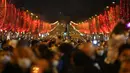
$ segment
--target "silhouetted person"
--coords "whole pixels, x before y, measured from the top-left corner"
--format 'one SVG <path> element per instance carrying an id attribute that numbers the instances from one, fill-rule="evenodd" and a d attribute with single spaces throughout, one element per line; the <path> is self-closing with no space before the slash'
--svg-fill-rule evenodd
<path id="1" fill-rule="evenodd" d="M 99 63 L 98 62 L 97 60 L 96 62 L 96 52 L 94 46 L 89 42 L 87 43 L 83 43 L 81 48 L 80 49 L 76 54 L 75 52 L 74 58 L 74 62 L 76 69 L 75 68 L 75 73 L 102 73 L 102 69 Z"/>
<path id="2" fill-rule="evenodd" d="M 71 44 L 67 43 L 64 43 L 59 46 L 60 53 L 61 51 L 62 56 L 60 60 L 59 66 L 58 71 L 59 69 L 59 73 L 72 73 L 72 69 L 71 65 L 72 67 L 71 62 L 71 57 L 73 49 L 73 46 Z"/>

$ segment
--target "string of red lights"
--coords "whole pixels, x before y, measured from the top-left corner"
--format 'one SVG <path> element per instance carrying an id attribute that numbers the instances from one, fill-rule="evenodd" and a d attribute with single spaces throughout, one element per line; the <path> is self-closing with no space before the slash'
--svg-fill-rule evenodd
<path id="1" fill-rule="evenodd" d="M 83 33 L 88 34 L 93 33 L 91 34 L 96 33 L 110 33 L 114 28 L 114 27 L 119 19 L 120 13 L 119 9 L 119 5 L 114 5 L 116 6 L 107 7 L 107 10 L 104 11 L 104 13 L 97 15 L 94 16 L 88 20 L 85 21 L 85 22 L 75 25 L 74 25 L 79 31 Z"/>
<path id="2" fill-rule="evenodd" d="M 126 21 L 130 21 L 130 0 L 120 0 L 120 14 L 121 18 L 125 19 Z"/>
<path id="3" fill-rule="evenodd" d="M 11 4 L 10 4 L 5 0 L 1 0 L 0 3 L 0 30 L 12 31 L 21 32 L 31 32 L 36 33 L 34 32 L 42 33 L 46 33 L 50 31 L 50 30 L 54 27 L 49 24 L 51 23 L 45 22 L 43 21 L 38 18 L 40 17 L 32 13 L 27 10 L 28 11 L 21 10 L 16 8 L 15 5 Z M 107 6 L 105 11 L 102 14 L 96 15 L 84 22 L 79 24 L 77 22 L 76 24 L 78 25 L 74 25 L 80 32 L 88 34 L 93 33 L 110 33 L 113 29 L 117 22 L 120 18 L 124 18 L 125 20 L 130 21 L 130 0 L 120 0 L 120 5 L 116 5 L 115 2 L 112 2 L 113 5 L 111 6 Z"/>
<path id="4" fill-rule="evenodd" d="M 120 5 L 115 5 L 115 2 L 112 2 L 113 5 L 111 6 L 107 6 L 105 11 L 101 14 L 93 16 L 87 20 L 81 23 L 77 23 L 71 22 L 73 25 L 73 26 L 77 28 L 77 30 L 78 30 L 82 33 L 88 34 L 99 33 L 108 33 L 112 32 L 112 31 L 114 28 L 119 19 L 123 19 L 122 18 L 128 22 L 130 21 L 130 0 L 120 0 Z"/>
<path id="5" fill-rule="evenodd" d="M 0 21 L 0 30 L 12 31 L 17 32 L 30 32 L 34 33 L 36 32 L 41 33 L 45 33 L 49 32 L 53 27 L 49 24 L 51 23 L 45 22 L 39 19 L 39 16 L 36 15 L 32 13 L 27 10 L 28 11 L 21 10 L 16 8 L 15 5 L 7 3 L 6 0 L 2 0 L 1 2 L 0 0 L 0 16 L 1 14 Z M 5 15 L 4 17 L 6 18 L 3 18 L 3 16 L 4 14 Z"/>

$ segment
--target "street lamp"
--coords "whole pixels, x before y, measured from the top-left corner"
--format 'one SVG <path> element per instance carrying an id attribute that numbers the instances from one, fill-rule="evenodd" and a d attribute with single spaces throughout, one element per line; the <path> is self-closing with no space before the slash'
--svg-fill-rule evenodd
<path id="1" fill-rule="evenodd" d="M 107 10 L 109 7 L 110 6 L 106 6 Z"/>
<path id="2" fill-rule="evenodd" d="M 112 2 L 112 4 L 115 4 L 115 2 Z"/>
<path id="3" fill-rule="evenodd" d="M 35 17 L 38 18 L 38 16 Z"/>
<path id="4" fill-rule="evenodd" d="M 32 16 L 35 14 L 31 13 L 31 17 Z"/>
<path id="5" fill-rule="evenodd" d="M 29 10 L 26 10 L 26 12 L 29 12 Z"/>

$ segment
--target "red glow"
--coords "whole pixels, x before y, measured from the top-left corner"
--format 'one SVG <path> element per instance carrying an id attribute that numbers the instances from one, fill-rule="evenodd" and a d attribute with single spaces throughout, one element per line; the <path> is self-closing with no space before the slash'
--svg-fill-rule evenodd
<path id="1" fill-rule="evenodd" d="M 31 16 L 30 14 L 25 11 L 19 10 L 21 9 L 16 9 L 15 5 L 7 3 L 6 5 L 6 0 L 1 0 L 0 2 L 0 6 L 2 5 L 3 7 L 4 5 L 3 9 L 0 8 L 1 12 L 0 10 L 0 15 L 5 15 L 6 13 L 6 16 L 2 16 L 2 19 L 0 16 L 0 22 L 1 26 L 0 24 L 0 29 L 5 29 L 15 31 L 21 32 L 22 30 L 22 32 L 25 31 L 31 32 L 35 32 L 38 27 L 39 31 L 40 32 L 45 31 L 49 31 L 53 28 L 52 27 L 49 23 L 46 22 L 46 23 L 42 21 L 37 19 L 38 20 L 34 20 Z M 4 17 L 6 18 L 3 18 Z"/>
<path id="2" fill-rule="evenodd" d="M 38 28 L 39 32 L 48 32 L 55 27 L 49 24 L 51 23 L 44 22 L 38 19 L 36 19 L 36 20 L 31 17 L 30 14 L 25 11 L 19 10 L 21 9 L 16 9 L 15 5 L 7 3 L 6 4 L 6 0 L 1 0 L 0 2 L 0 6 L 2 5 L 5 7 L 2 9 L 0 8 L 1 12 L 0 10 L 0 15 L 4 15 L 1 17 L 0 18 L 0 29 L 4 29 L 8 31 L 8 30 L 17 31 L 26 31 L 35 32 Z M 106 11 L 103 12 L 105 13 L 99 14 L 100 15 L 93 17 L 95 18 L 91 18 L 91 19 L 79 24 L 72 24 L 73 26 L 81 32 L 88 34 L 91 33 L 107 33 L 112 31 L 116 24 L 116 23 L 120 17 L 124 17 L 129 20 L 130 18 L 130 6 L 129 6 L 130 4 L 125 4 L 128 3 L 129 3 L 130 0 L 121 0 L 120 8 L 118 5 L 110 7 L 110 9 Z M 126 1 L 125 3 L 122 1 Z M 126 6 L 125 8 L 123 7 Z"/>
<path id="3" fill-rule="evenodd" d="M 89 30 L 91 33 L 106 33 L 111 32 L 114 28 L 116 24 L 116 23 L 118 20 L 120 15 L 119 12 L 119 7 L 117 4 L 116 7 L 109 7 L 111 8 L 107 11 L 103 11 L 105 12 L 103 14 L 99 14 L 99 15 L 92 18 L 84 22 L 83 23 L 83 24 L 72 25 L 75 26 L 80 32 L 87 33 L 88 35 L 89 31 L 88 33 Z M 88 29 L 85 29 L 86 28 Z"/>

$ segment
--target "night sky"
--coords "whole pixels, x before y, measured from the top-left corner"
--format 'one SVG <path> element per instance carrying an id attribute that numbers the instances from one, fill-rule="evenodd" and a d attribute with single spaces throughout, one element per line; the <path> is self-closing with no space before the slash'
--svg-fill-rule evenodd
<path id="1" fill-rule="evenodd" d="M 42 20 L 47 20 L 45 21 L 53 22 L 57 20 L 63 19 L 64 20 L 82 21 L 87 19 L 93 15 L 101 13 L 107 5 L 111 5 L 113 1 L 115 1 L 115 0 L 17 0 L 13 0 L 13 3 L 19 8 L 24 7 L 24 9 L 26 9 L 36 14 L 40 15 Z M 116 2 L 118 1 L 120 0 L 116 0 L 117 1 Z"/>

